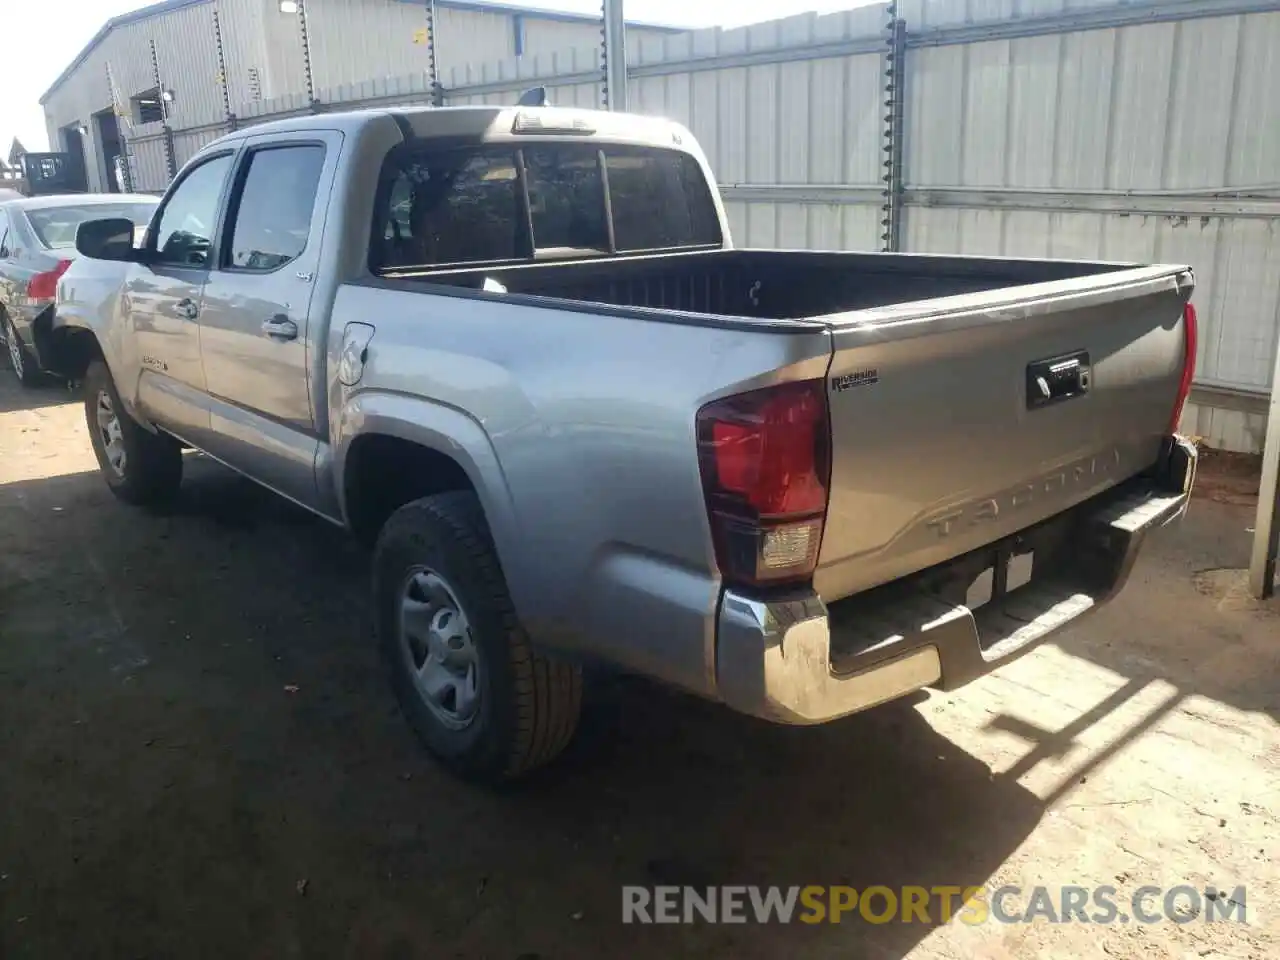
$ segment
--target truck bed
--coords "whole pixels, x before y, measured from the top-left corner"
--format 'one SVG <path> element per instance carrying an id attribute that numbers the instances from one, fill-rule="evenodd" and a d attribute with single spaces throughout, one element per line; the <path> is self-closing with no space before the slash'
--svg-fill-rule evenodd
<path id="1" fill-rule="evenodd" d="M 1126 269 L 1121 264 L 861 253 L 751 250 L 716 250 L 647 256 L 398 273 L 389 276 L 480 289 L 486 279 L 499 283 L 510 293 L 627 307 L 640 307 L 718 315 L 774 319 L 804 319 L 897 304 L 1105 274 Z"/>
<path id="2" fill-rule="evenodd" d="M 829 338 L 830 358 L 825 377 L 830 429 L 829 505 L 814 586 L 828 603 L 949 561 L 1033 527 L 1149 469 L 1158 459 L 1176 409 L 1188 345 L 1183 312 L 1193 284 L 1187 267 L 911 255 L 729 250 L 615 259 L 493 267 L 422 274 L 424 281 L 506 293 L 511 301 L 560 310 L 606 304 L 643 318 L 683 322 L 775 322 L 797 334 L 821 332 Z M 725 384 L 726 393 L 747 385 Z"/>

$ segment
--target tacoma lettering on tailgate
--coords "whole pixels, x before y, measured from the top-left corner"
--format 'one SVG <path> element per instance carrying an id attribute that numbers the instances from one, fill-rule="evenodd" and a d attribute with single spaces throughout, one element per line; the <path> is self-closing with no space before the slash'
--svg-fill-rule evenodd
<path id="1" fill-rule="evenodd" d="M 1008 516 L 1011 512 L 1061 496 L 1070 491 L 1082 492 L 1098 485 L 1105 479 L 1117 473 L 1122 461 L 1121 451 L 1117 448 L 1073 463 L 1051 473 L 991 497 L 986 497 L 952 509 L 928 522 L 928 527 L 942 539 L 960 530 Z"/>

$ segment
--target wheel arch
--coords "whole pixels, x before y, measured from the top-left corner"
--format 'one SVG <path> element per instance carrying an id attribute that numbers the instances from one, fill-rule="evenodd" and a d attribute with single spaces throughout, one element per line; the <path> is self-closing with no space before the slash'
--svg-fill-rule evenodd
<path id="1" fill-rule="evenodd" d="M 111 368 L 102 345 L 95 331 L 87 327 L 75 325 L 49 325 L 45 330 L 37 329 L 40 352 L 44 366 L 49 372 L 72 381 L 82 381 L 90 363 L 100 358 Z"/>
<path id="2" fill-rule="evenodd" d="M 344 523 L 365 542 L 370 542 L 392 511 L 415 498 L 456 490 L 471 490 L 480 502 L 489 531 L 509 579 L 519 576 L 514 568 L 517 523 L 507 481 L 490 438 L 478 422 L 460 410 L 420 398 L 372 392 L 356 395 L 344 406 L 335 424 L 340 434 L 335 461 L 336 491 Z M 513 596 L 519 588 L 511 582 Z"/>

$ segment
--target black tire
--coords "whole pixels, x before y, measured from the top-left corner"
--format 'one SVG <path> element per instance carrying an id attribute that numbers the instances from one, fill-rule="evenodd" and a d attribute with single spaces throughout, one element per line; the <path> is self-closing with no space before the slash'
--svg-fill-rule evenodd
<path id="1" fill-rule="evenodd" d="M 20 385 L 26 388 L 32 388 L 44 382 L 44 378 L 32 354 L 21 341 L 12 322 L 7 315 L 0 311 L 0 324 L 3 328 L 0 332 L 4 337 L 8 348 L 5 353 Z"/>
<path id="2" fill-rule="evenodd" d="M 571 741 L 581 712 L 583 681 L 580 667 L 536 653 L 516 616 L 478 499 L 468 491 L 424 497 L 401 508 L 386 522 L 376 545 L 373 563 L 377 625 L 380 644 L 399 703 L 411 726 L 431 753 L 462 778 L 490 785 L 512 780 L 556 758 Z M 414 672 L 402 646 L 401 615 L 405 586 L 413 573 L 424 568 L 441 576 L 453 592 L 469 625 L 469 633 L 479 664 L 477 712 L 462 729 L 451 729 L 432 713 L 416 685 Z"/>
<path id="3" fill-rule="evenodd" d="M 89 365 L 83 381 L 86 421 L 94 451 L 104 478 L 114 494 L 123 501 L 136 505 L 151 505 L 165 502 L 173 497 L 181 483 L 183 462 L 180 444 L 169 436 L 150 433 L 129 416 L 122 404 L 106 364 L 101 360 L 94 360 Z M 119 422 L 120 436 L 125 455 L 123 470 L 117 470 L 109 458 L 106 439 L 99 425 L 98 413 L 100 398 L 105 394 Z"/>

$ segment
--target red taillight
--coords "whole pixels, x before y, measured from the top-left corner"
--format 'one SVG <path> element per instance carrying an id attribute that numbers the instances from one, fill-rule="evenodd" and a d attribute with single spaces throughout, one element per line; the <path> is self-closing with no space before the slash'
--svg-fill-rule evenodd
<path id="1" fill-rule="evenodd" d="M 1177 432 L 1184 407 L 1190 392 L 1195 371 L 1198 342 L 1198 329 L 1197 314 L 1194 305 L 1189 302 L 1184 306 L 1184 325 L 1185 355 L 1182 374 L 1170 424 L 1169 433 L 1173 434 Z"/>
<path id="2" fill-rule="evenodd" d="M 830 434 L 824 380 L 787 383 L 709 403 L 698 412 L 696 424 L 700 468 L 718 564 L 727 582 L 761 585 L 808 579 L 816 566 L 825 518 L 830 466 Z"/>
<path id="3" fill-rule="evenodd" d="M 31 277 L 28 283 L 27 294 L 29 299 L 38 300 L 50 300 L 55 298 L 58 281 L 70 266 L 72 261 L 68 260 L 61 260 L 53 270 L 36 274 Z"/>

